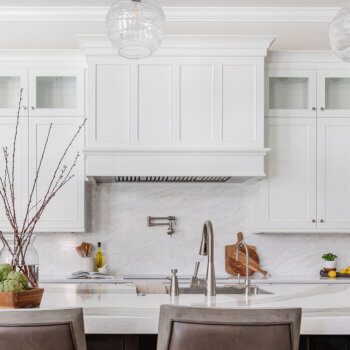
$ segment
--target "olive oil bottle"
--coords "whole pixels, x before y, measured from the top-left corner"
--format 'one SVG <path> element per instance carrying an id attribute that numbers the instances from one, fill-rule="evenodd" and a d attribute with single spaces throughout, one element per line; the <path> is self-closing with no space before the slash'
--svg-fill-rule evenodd
<path id="1" fill-rule="evenodd" d="M 98 242 L 98 250 L 96 254 L 96 271 L 98 271 L 98 269 L 103 267 L 104 263 L 104 258 L 101 248 L 101 242 Z"/>

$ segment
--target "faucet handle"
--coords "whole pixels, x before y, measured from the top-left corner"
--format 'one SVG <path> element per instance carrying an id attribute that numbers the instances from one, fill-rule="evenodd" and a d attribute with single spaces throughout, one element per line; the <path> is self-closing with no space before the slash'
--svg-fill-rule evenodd
<path id="1" fill-rule="evenodd" d="M 195 267 L 193 277 L 197 277 L 200 263 L 198 260 L 195 264 Z"/>
<path id="2" fill-rule="evenodd" d="M 176 275 L 178 271 L 177 269 L 171 269 L 171 273 L 174 275 Z"/>

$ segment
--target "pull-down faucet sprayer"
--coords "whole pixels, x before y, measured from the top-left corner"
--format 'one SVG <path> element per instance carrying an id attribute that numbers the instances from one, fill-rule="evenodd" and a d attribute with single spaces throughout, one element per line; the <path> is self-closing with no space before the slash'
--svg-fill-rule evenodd
<path id="1" fill-rule="evenodd" d="M 199 262 L 196 263 L 195 272 L 191 284 L 193 286 L 198 286 L 205 285 L 206 289 L 206 296 L 216 296 L 216 283 L 214 261 L 214 236 L 212 222 L 208 220 L 204 223 L 201 243 L 199 251 L 199 255 L 208 256 L 208 261 L 207 268 L 206 279 L 204 280 L 197 278 L 197 275 L 199 266 Z"/>

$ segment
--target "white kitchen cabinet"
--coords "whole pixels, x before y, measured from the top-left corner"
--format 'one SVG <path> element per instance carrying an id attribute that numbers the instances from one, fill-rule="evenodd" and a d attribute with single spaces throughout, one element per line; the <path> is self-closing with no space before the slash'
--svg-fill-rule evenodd
<path id="1" fill-rule="evenodd" d="M 22 116 L 42 116 L 46 117 L 55 116 L 59 117 L 64 116 L 84 116 L 84 96 L 85 92 L 84 81 L 84 68 L 72 68 L 68 67 L 56 68 L 51 67 L 47 68 L 30 68 L 16 69 L 4 66 L 0 71 L 0 116 L 11 117 L 16 117 L 20 93 L 23 88 L 22 99 L 22 108 L 20 114 Z"/>
<path id="2" fill-rule="evenodd" d="M 266 163 L 267 171 L 267 178 L 264 182 L 263 187 L 263 230 L 280 230 L 291 229 L 289 230 L 312 229 L 316 228 L 316 118 L 266 118 L 266 136 L 267 146 L 272 149 L 268 154 Z"/>
<path id="3" fill-rule="evenodd" d="M 182 59 L 169 59 L 164 62 L 156 62 L 137 64 L 106 63 L 100 62 L 93 64 L 91 68 L 90 101 L 91 121 L 88 142 L 88 146 L 155 145 L 183 144 L 188 145 L 218 145 L 246 147 L 263 147 L 263 61 L 251 58 L 230 60 L 228 59 L 204 58 L 200 60 L 184 58 Z"/>
<path id="4" fill-rule="evenodd" d="M 45 117 L 54 116 L 58 117 L 65 116 L 84 116 L 84 69 L 76 69 L 62 68 L 60 69 L 46 68 L 40 69 L 29 69 L 29 116 L 41 116 Z"/>
<path id="5" fill-rule="evenodd" d="M 0 69 L 0 116 L 10 117 L 13 116 L 13 117 L 17 116 L 18 107 L 20 94 L 20 90 L 23 89 L 22 95 L 23 99 L 22 108 L 20 112 L 20 116 L 26 116 L 28 112 L 27 110 L 28 104 L 28 79 L 27 70 L 23 69 L 16 69 L 11 68 L 7 69 Z"/>
<path id="6" fill-rule="evenodd" d="M 318 117 L 350 117 L 350 70 L 319 70 L 317 73 L 317 87 L 318 113 Z"/>
<path id="7" fill-rule="evenodd" d="M 43 117 L 29 118 L 29 174 L 30 184 L 32 184 L 40 159 L 41 153 L 44 146 L 46 136 L 51 122 L 53 125 L 45 156 L 41 170 L 37 187 L 35 194 L 35 201 L 39 201 L 46 193 L 50 181 L 58 163 L 72 137 L 82 123 L 84 118 L 62 117 L 53 118 Z M 36 231 L 61 231 L 65 232 L 69 231 L 84 231 L 84 158 L 81 153 L 76 165 L 73 171 L 74 177 L 59 191 L 53 200 L 49 203 L 38 224 Z M 84 146 L 84 129 L 80 133 L 65 157 L 57 174 L 58 177 L 63 166 L 69 167 L 72 163 L 77 153 L 81 151 Z"/>
<path id="8" fill-rule="evenodd" d="M 350 232 L 350 133 L 350 119 L 346 118 L 321 118 L 318 122 L 317 128 L 318 130 L 318 138 L 317 173 L 318 177 L 317 182 L 317 195 L 318 227 L 323 230 L 336 231 L 345 231 Z"/>
<path id="9" fill-rule="evenodd" d="M 316 117 L 316 70 L 303 70 L 273 69 L 267 71 L 266 78 L 266 94 L 265 105 L 267 116 L 272 117 Z"/>
<path id="10" fill-rule="evenodd" d="M 267 177 L 262 186 L 263 213 L 262 224 L 262 232 L 339 232 L 350 233 L 350 151 L 350 118 L 266 118 L 267 145 L 271 148 L 267 158 Z"/>
<path id="11" fill-rule="evenodd" d="M 15 163 L 15 171 L 14 175 L 15 179 L 14 186 L 15 191 L 16 215 L 18 224 L 20 225 L 25 214 L 28 190 L 28 122 L 27 118 L 20 118 L 18 129 Z M 8 147 L 8 151 L 11 156 L 8 166 L 11 174 L 12 170 L 12 162 L 13 140 L 15 132 L 16 122 L 16 118 L 4 117 L 0 119 L 0 146 L 1 150 L 0 157 L 0 173 L 2 178 L 4 178 L 5 161 L 4 160 L 3 147 Z M 0 230 L 4 232 L 13 231 L 5 213 L 4 205 L 2 200 L 0 200 Z M 9 188 L 7 190 L 9 200 L 11 204 Z"/>

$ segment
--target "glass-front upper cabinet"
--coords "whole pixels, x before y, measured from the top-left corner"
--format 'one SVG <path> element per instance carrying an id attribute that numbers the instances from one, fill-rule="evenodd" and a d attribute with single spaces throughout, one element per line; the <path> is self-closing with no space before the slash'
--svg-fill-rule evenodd
<path id="1" fill-rule="evenodd" d="M 84 116 L 84 70 L 70 70 L 64 69 L 55 71 L 51 69 L 49 70 L 30 70 L 29 75 L 29 112 L 30 116 Z"/>
<path id="2" fill-rule="evenodd" d="M 322 70 L 318 72 L 317 80 L 318 84 L 317 90 L 318 96 L 317 95 L 318 102 L 318 117 L 350 117 L 350 71 L 346 70 L 333 70 L 326 71 Z"/>
<path id="3" fill-rule="evenodd" d="M 22 98 L 22 108 L 20 112 L 21 116 L 28 116 L 27 105 L 27 98 L 28 94 L 27 83 L 27 70 L 9 70 L 0 70 L 0 116 L 9 117 L 16 117 L 18 109 L 20 92 L 23 87 Z"/>
<path id="4" fill-rule="evenodd" d="M 310 70 L 267 70 L 266 88 L 265 93 L 266 99 L 265 103 L 267 116 L 274 117 L 316 117 L 316 71 Z"/>

